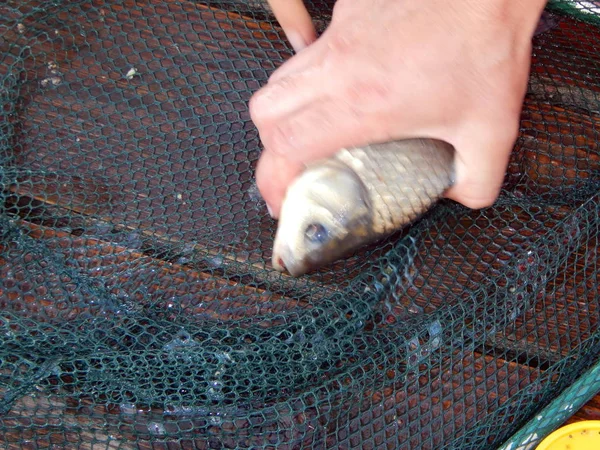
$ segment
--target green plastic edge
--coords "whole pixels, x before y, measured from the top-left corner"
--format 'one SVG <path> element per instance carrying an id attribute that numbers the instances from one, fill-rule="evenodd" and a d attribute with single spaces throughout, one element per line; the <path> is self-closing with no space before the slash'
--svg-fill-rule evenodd
<path id="1" fill-rule="evenodd" d="M 533 450 L 540 444 L 543 439 L 557 429 L 579 409 L 600 391 L 600 360 L 559 395 L 548 405 L 538 413 L 501 446 L 496 450 Z"/>
<path id="2" fill-rule="evenodd" d="M 580 20 L 596 25 L 600 25 L 600 15 L 592 12 L 588 10 L 576 7 L 572 0 L 548 0 L 547 7 L 548 10 L 565 14 Z"/>

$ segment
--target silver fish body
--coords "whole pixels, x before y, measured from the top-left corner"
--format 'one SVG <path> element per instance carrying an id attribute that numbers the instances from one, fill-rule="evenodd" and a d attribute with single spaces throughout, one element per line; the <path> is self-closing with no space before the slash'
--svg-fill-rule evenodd
<path id="1" fill-rule="evenodd" d="M 432 207 L 454 182 L 454 148 L 448 143 L 433 139 L 409 139 L 339 150 L 333 157 L 312 163 L 288 188 L 282 207 L 274 243 L 272 264 L 275 269 L 288 272 L 293 276 L 299 276 L 349 255 L 361 247 L 386 237 L 416 220 Z"/>

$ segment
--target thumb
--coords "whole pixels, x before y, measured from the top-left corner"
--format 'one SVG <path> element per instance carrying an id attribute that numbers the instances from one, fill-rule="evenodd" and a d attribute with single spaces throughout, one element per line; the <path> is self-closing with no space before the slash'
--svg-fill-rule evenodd
<path id="1" fill-rule="evenodd" d="M 457 151 L 455 168 L 456 174 L 455 184 L 446 193 L 446 197 L 473 209 L 489 207 L 495 202 L 500 192 L 503 183 L 511 152 L 513 148 L 518 135 L 518 126 L 513 126 L 512 132 L 509 127 L 508 132 L 502 134 L 492 131 L 481 131 L 487 128 L 479 123 L 463 128 L 459 137 L 453 140 Z M 498 127 L 505 132 L 506 128 Z"/>
<path id="2" fill-rule="evenodd" d="M 292 181 L 296 177 L 301 173 L 304 168 L 302 164 L 288 160 L 276 153 L 265 150 L 260 157 L 256 170 L 256 180 L 257 186 L 262 197 L 266 204 L 270 214 L 274 218 L 278 218 L 280 213 L 282 202 L 284 198 L 287 187 Z"/>

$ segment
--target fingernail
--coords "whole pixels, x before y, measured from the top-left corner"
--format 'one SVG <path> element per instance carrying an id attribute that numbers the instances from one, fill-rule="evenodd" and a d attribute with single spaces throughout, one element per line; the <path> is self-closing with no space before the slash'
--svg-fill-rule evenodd
<path id="1" fill-rule="evenodd" d="M 275 218 L 273 214 L 273 211 L 269 204 L 266 204 L 267 209 L 269 214 L 271 217 L 271 218 Z"/>
<path id="2" fill-rule="evenodd" d="M 303 38 L 299 33 L 292 31 L 286 33 L 286 35 L 295 52 L 297 53 L 304 49 L 307 45 L 307 44 Z"/>

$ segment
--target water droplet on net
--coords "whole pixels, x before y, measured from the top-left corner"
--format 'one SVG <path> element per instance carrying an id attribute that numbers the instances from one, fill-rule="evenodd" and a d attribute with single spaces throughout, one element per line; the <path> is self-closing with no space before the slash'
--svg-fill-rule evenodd
<path id="1" fill-rule="evenodd" d="M 136 405 L 132 403 L 123 403 L 119 405 L 120 411 L 124 414 L 128 415 L 132 415 L 136 413 L 137 412 Z"/>
<path id="2" fill-rule="evenodd" d="M 300 330 L 294 334 L 293 337 L 293 341 L 301 344 L 305 342 L 306 340 L 306 336 L 303 330 Z"/>
<path id="3" fill-rule="evenodd" d="M 215 401 L 219 401 L 223 400 L 225 396 L 224 396 L 223 392 L 219 389 L 217 389 L 210 387 L 207 391 L 207 396 L 210 400 Z"/>
<path id="4" fill-rule="evenodd" d="M 182 251 L 181 249 L 181 253 L 185 256 L 189 256 L 193 254 L 194 253 L 196 244 L 192 242 L 186 242 L 184 245 Z"/>
<path id="5" fill-rule="evenodd" d="M 223 382 L 218 380 L 212 380 L 210 383 L 211 387 L 218 390 L 222 390 L 223 386 Z"/>
<path id="6" fill-rule="evenodd" d="M 166 433 L 166 431 L 164 425 L 160 423 L 156 422 L 149 422 L 147 426 L 149 432 L 153 435 L 162 435 Z"/>
<path id="7" fill-rule="evenodd" d="M 180 330 L 172 340 L 166 343 L 163 347 L 164 350 L 168 352 L 172 351 L 176 351 L 183 348 L 190 347 L 194 347 L 198 345 L 198 341 L 197 343 L 188 332 L 184 330 Z"/>
<path id="8" fill-rule="evenodd" d="M 176 264 L 183 265 L 187 264 L 191 262 L 191 259 L 186 257 L 179 257 L 176 261 L 175 260 Z"/>
<path id="9" fill-rule="evenodd" d="M 257 185 L 256 183 L 252 183 L 250 187 L 248 188 L 247 193 L 248 196 L 250 200 L 258 204 L 261 204 L 263 200 Z"/>
<path id="10" fill-rule="evenodd" d="M 408 311 L 412 314 L 422 314 L 424 311 L 424 309 L 420 306 L 413 302 L 411 302 L 408 308 Z"/>
<path id="11" fill-rule="evenodd" d="M 435 320 L 430 324 L 429 329 L 429 333 L 431 337 L 437 336 L 441 334 L 442 332 L 442 326 L 439 320 Z"/>
<path id="12" fill-rule="evenodd" d="M 215 256 L 207 259 L 207 262 L 210 267 L 218 269 L 218 268 L 222 268 L 224 263 L 224 259 L 220 256 Z"/>
<path id="13" fill-rule="evenodd" d="M 226 364 L 226 363 L 230 364 L 235 362 L 234 360 L 228 352 L 218 352 L 214 354 L 214 355 L 220 364 Z"/>
<path id="14" fill-rule="evenodd" d="M 407 341 L 407 345 L 409 352 L 414 352 L 421 346 L 417 337 L 414 337 Z"/>
<path id="15" fill-rule="evenodd" d="M 211 424 L 212 425 L 221 425 L 222 423 L 222 418 L 217 415 L 214 415 L 209 417 L 209 421 Z"/>

